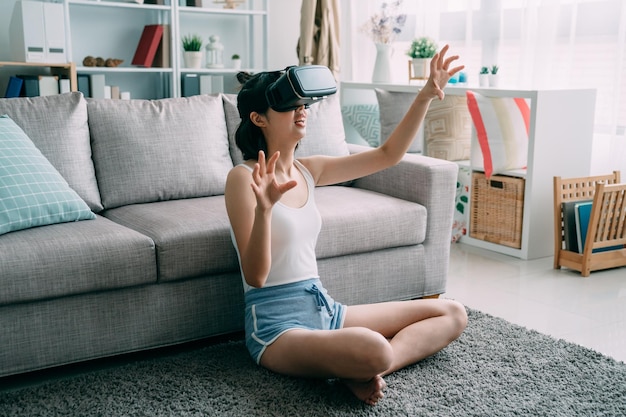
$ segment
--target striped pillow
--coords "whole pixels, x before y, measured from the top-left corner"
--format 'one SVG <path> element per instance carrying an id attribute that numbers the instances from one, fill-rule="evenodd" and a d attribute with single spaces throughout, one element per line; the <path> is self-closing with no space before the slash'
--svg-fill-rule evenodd
<path id="1" fill-rule="evenodd" d="M 468 107 L 475 129 L 482 156 L 484 172 L 486 177 L 509 170 L 525 168 L 527 164 L 527 154 L 530 111 L 527 101 L 522 98 L 500 98 L 486 97 L 476 92 L 468 91 L 466 93 Z"/>
<path id="2" fill-rule="evenodd" d="M 39 150 L 19 126 L 6 115 L 0 115 L 0 235 L 13 231 L 57 223 L 91 219 L 96 217 L 85 203 Z"/>

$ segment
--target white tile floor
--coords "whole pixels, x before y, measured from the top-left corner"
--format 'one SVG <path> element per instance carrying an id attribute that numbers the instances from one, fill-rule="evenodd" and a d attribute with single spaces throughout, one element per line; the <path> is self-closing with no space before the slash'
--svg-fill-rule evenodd
<path id="1" fill-rule="evenodd" d="M 594 272 L 587 278 L 583 278 L 578 272 L 566 269 L 554 270 L 552 257 L 527 261 L 470 246 L 462 243 L 452 244 L 447 291 L 442 297 L 456 299 L 469 307 L 504 319 L 531 329 L 587 347 L 626 363 L 626 267 Z"/>

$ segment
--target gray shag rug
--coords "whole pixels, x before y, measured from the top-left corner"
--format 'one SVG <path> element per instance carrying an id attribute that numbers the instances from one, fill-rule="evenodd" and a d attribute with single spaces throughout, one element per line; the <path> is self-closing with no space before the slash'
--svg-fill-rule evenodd
<path id="1" fill-rule="evenodd" d="M 415 365 L 387 377 L 386 397 L 375 407 L 368 406 L 355 399 L 340 383 L 284 377 L 255 366 L 240 339 L 181 351 L 170 351 L 145 358 L 134 357 L 119 363 L 19 387 L 13 386 L 0 392 L 0 416 L 343 416 L 626 416 L 626 365 L 586 348 L 531 331 L 469 308 L 469 326 L 461 337 L 441 352 Z"/>

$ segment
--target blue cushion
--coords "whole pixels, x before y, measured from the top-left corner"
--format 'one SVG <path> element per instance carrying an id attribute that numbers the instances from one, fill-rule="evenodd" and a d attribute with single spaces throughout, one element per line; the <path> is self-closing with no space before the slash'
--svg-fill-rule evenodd
<path id="1" fill-rule="evenodd" d="M 0 115 L 0 235 L 14 231 L 38 226 L 96 218 L 88 206 L 68 184 L 59 173 L 43 155 L 19 126 L 8 115 Z"/>

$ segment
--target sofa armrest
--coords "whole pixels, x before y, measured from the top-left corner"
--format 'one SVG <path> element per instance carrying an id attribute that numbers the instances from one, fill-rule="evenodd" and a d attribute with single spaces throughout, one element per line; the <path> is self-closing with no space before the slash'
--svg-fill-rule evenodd
<path id="1" fill-rule="evenodd" d="M 418 154 L 406 154 L 399 164 L 374 174 L 355 180 L 353 186 L 359 188 L 370 190 L 423 205 L 427 210 L 427 225 L 424 246 L 427 258 L 426 270 L 430 276 L 434 275 L 439 277 L 442 282 L 434 283 L 432 294 L 444 292 L 447 274 L 451 240 L 458 169 L 458 165 L 454 162 L 428 157 Z M 349 144 L 350 153 L 354 153 L 369 149 L 365 146 Z"/>

